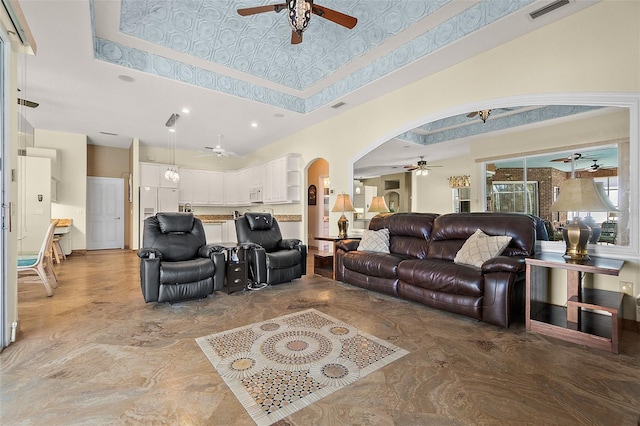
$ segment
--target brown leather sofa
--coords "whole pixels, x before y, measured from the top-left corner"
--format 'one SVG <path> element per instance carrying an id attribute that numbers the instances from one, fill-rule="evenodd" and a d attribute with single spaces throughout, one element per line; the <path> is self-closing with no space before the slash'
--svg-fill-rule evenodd
<path id="1" fill-rule="evenodd" d="M 470 317 L 507 328 L 515 317 L 521 316 L 524 309 L 525 266 L 524 259 L 534 255 L 536 235 L 536 220 L 530 215 L 511 213 L 479 213 L 457 213 L 441 215 L 426 213 L 411 213 L 379 214 L 371 220 L 369 229 L 376 230 L 387 228 L 390 232 L 389 254 L 376 252 L 357 251 L 359 240 L 344 240 L 336 243 L 336 275 L 338 280 L 361 287 Z M 502 254 L 485 262 L 481 268 L 454 263 L 455 256 L 465 242 L 478 228 L 489 235 L 507 235 L 513 238 Z"/>

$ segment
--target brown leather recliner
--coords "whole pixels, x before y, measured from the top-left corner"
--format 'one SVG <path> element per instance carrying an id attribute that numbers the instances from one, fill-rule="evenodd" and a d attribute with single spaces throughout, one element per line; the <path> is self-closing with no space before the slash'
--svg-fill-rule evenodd
<path id="1" fill-rule="evenodd" d="M 225 259 L 222 247 L 215 245 L 207 245 L 204 230 L 200 219 L 194 217 L 192 213 L 159 213 L 144 220 L 143 247 L 137 253 L 140 258 L 140 270 L 141 288 L 145 302 L 175 302 L 206 297 L 215 290 L 222 290 L 224 283 Z"/>

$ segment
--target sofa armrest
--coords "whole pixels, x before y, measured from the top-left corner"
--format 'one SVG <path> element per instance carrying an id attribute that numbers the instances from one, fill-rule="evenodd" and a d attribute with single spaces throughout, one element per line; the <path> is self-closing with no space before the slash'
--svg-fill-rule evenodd
<path id="1" fill-rule="evenodd" d="M 486 261 L 482 266 L 482 273 L 503 272 L 510 272 L 514 273 L 524 271 L 526 267 L 525 262 L 523 257 L 497 256 Z"/>
<path id="2" fill-rule="evenodd" d="M 345 251 L 353 251 L 357 250 L 358 246 L 359 246 L 360 240 L 348 239 L 344 239 L 346 240 L 341 240 L 336 242 L 336 248 Z"/>
<path id="3" fill-rule="evenodd" d="M 140 266 L 140 276 L 141 288 L 145 302 L 157 302 L 159 297 L 160 277 L 160 258 L 156 257 L 141 257 Z"/>
<path id="4" fill-rule="evenodd" d="M 279 243 L 278 249 L 283 249 L 290 249 L 288 250 L 294 249 L 298 246 L 302 244 L 302 241 L 298 239 L 282 239 Z"/>
<path id="5" fill-rule="evenodd" d="M 217 253 L 221 253 L 224 251 L 224 247 L 222 247 L 218 245 L 212 244 L 207 244 L 209 245 L 204 245 L 198 249 L 198 256 L 208 258 L 212 258 L 212 254 Z"/>
<path id="6" fill-rule="evenodd" d="M 152 248 L 142 248 L 138 250 L 137 254 L 139 258 L 144 259 L 152 259 L 156 258 L 160 260 L 162 259 L 162 253 L 156 249 Z"/>

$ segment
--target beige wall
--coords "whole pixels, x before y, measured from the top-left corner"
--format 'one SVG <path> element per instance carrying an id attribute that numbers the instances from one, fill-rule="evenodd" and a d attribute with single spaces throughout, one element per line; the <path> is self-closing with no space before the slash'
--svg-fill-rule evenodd
<path id="1" fill-rule="evenodd" d="M 124 196 L 123 203 L 125 212 L 124 219 L 124 242 L 125 248 L 131 248 L 131 204 L 129 201 L 129 179 L 131 171 L 130 166 L 130 154 L 129 149 L 121 148 L 108 147 L 96 145 L 87 145 L 87 176 L 100 177 L 119 178 L 123 180 L 123 192 Z"/>
<path id="2" fill-rule="evenodd" d="M 58 153 L 60 172 L 60 181 L 58 185 L 58 202 L 52 205 L 51 213 L 53 218 L 70 218 L 74 221 L 70 231 L 65 237 L 71 239 L 71 250 L 86 250 L 86 205 L 87 149 L 87 139 L 86 135 L 68 133 L 36 129 L 34 133 L 34 147 L 57 149 Z"/>

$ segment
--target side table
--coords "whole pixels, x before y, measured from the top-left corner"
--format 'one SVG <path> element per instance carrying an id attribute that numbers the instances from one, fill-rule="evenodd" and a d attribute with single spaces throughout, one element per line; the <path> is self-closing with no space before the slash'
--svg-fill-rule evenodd
<path id="1" fill-rule="evenodd" d="M 336 259 L 335 255 L 336 249 L 336 243 L 342 240 L 351 239 L 360 241 L 361 237 L 357 236 L 342 238 L 335 236 L 317 236 L 313 239 L 321 241 L 328 241 L 333 243 L 332 252 L 320 252 L 314 255 L 314 273 L 335 280 L 336 278 Z"/>
<path id="2" fill-rule="evenodd" d="M 243 245 L 230 242 L 226 242 L 217 244 L 226 249 L 226 266 L 225 283 L 227 294 L 246 289 L 248 285 L 248 267 L 246 259 L 245 250 L 242 246 Z"/>
<path id="3" fill-rule="evenodd" d="M 588 273 L 618 276 L 624 264 L 623 260 L 593 257 L 587 261 L 577 262 L 566 259 L 559 253 L 539 253 L 535 257 L 526 259 L 526 314 L 525 319 L 527 331 L 543 334 L 575 343 L 613 352 L 619 354 L 619 344 L 623 294 L 619 292 L 584 288 L 582 286 L 582 274 Z M 566 308 L 548 303 L 548 288 L 554 284 L 548 282 L 548 269 L 563 269 L 567 271 L 567 297 Z"/>

